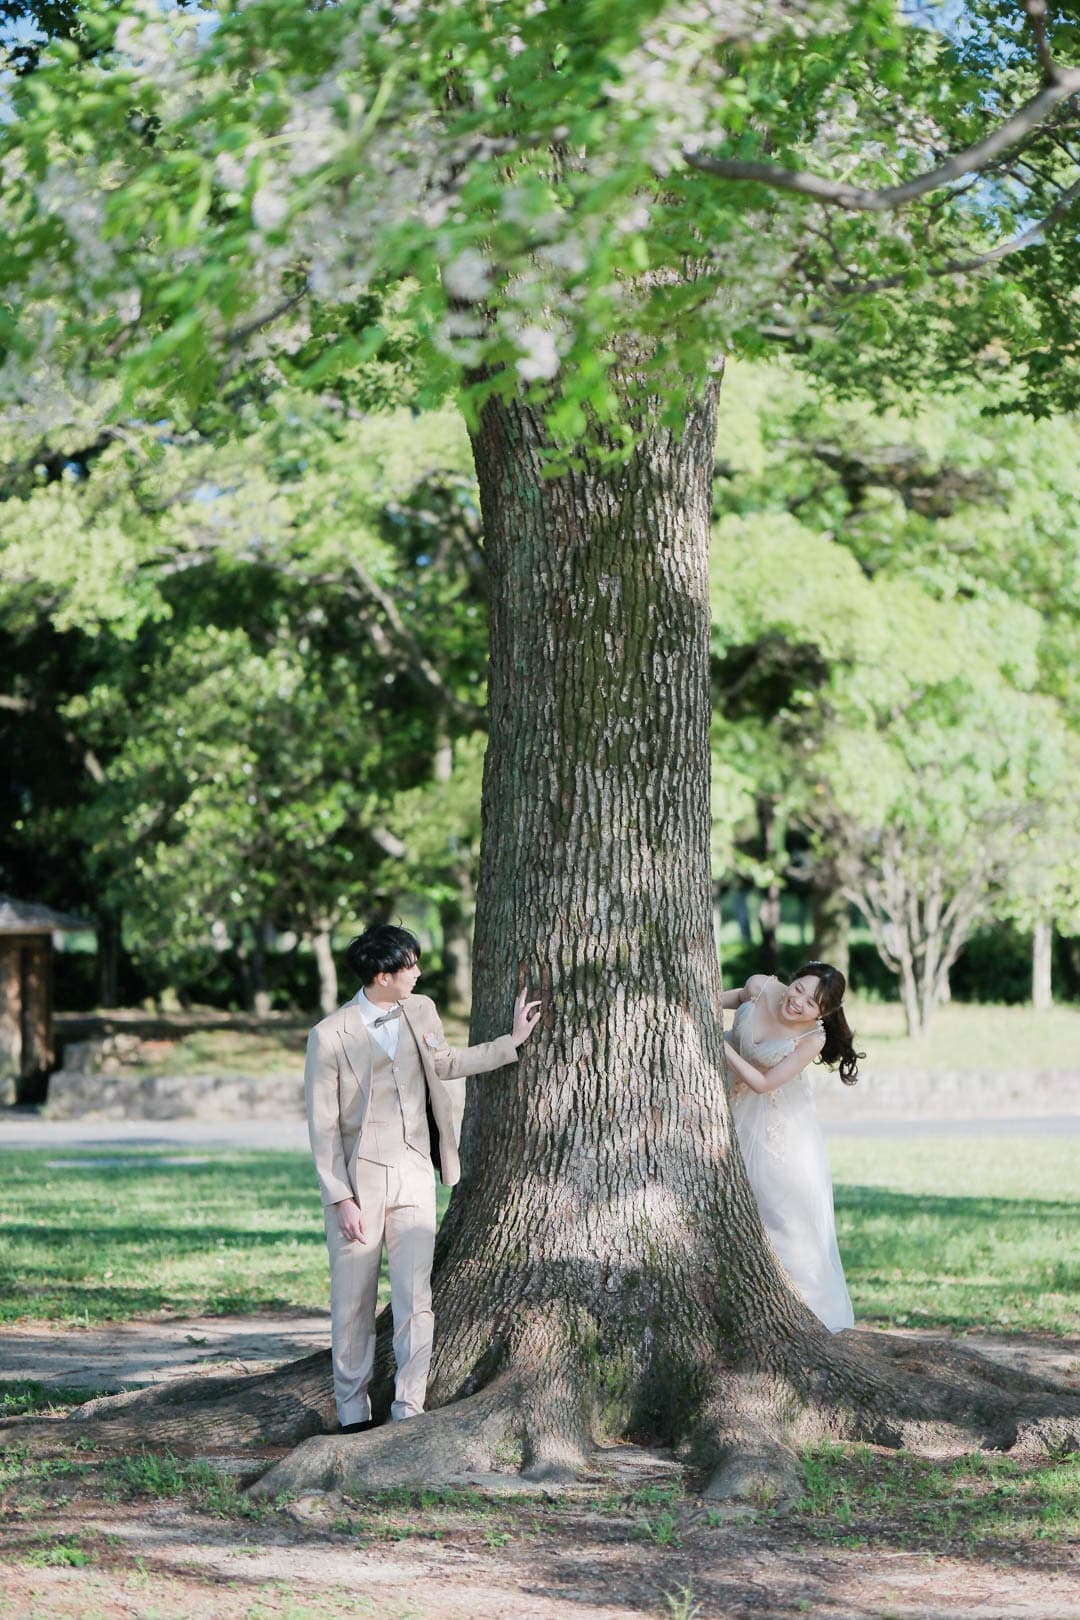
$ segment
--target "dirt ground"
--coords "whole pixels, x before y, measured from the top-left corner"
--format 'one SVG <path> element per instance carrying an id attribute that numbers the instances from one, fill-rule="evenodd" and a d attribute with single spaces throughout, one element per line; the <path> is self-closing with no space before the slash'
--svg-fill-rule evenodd
<path id="1" fill-rule="evenodd" d="M 251 1518 L 242 1515 L 243 1498 L 178 1488 L 165 1477 L 123 1475 L 123 1466 L 84 1454 L 0 1493 L 0 1613 L 5 1619 L 152 1620 L 363 1620 L 693 1620 L 792 1620 L 805 1614 L 835 1620 L 1080 1620 L 1080 1577 L 1075 1548 L 1036 1541 L 1020 1552 L 1003 1541 L 969 1554 L 942 1536 L 932 1550 L 913 1550 L 903 1525 L 837 1524 L 831 1537 L 796 1513 L 719 1506 L 697 1498 L 678 1463 L 664 1453 L 619 1446 L 601 1454 L 593 1475 L 569 1490 L 524 1489 L 514 1480 L 422 1500 L 415 1492 L 370 1500 L 317 1492 Z M 235 1365 L 251 1371 L 327 1342 L 326 1318 L 296 1317 L 139 1322 L 124 1328 L 61 1333 L 24 1327 L 0 1333 L 0 1380 L 31 1377 L 60 1386 L 111 1387 Z M 1076 1388 L 1080 1379 L 1080 1343 L 1021 1338 L 979 1339 L 981 1349 Z M 235 1475 L 259 1467 L 260 1458 L 209 1458 Z"/>

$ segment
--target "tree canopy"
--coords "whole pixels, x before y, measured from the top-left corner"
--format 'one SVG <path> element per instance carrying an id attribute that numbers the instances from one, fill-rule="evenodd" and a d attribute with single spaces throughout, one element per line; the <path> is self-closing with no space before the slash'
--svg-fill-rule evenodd
<path id="1" fill-rule="evenodd" d="M 425 401 L 463 383 L 473 412 L 493 389 L 543 401 L 554 440 L 578 439 L 591 419 L 608 423 L 616 444 L 629 429 L 620 344 L 630 344 L 634 377 L 673 400 L 704 382 L 720 355 L 784 343 L 841 387 L 900 396 L 929 380 L 997 380 L 1003 399 L 1041 414 L 1076 401 L 1075 304 L 1058 290 L 1076 284 L 1076 234 L 1068 225 L 1079 190 L 1069 108 L 1080 84 L 1080 40 L 1069 12 L 992 0 L 904 12 L 890 0 L 803 0 L 779 10 L 743 0 L 592 0 L 587 4 L 394 4 L 362 0 L 315 8 L 300 0 L 160 8 L 153 0 L 117 6 L 90 2 L 40 19 L 59 32 L 8 81 L 0 267 L 5 392 L 57 427 L 65 386 L 97 418 L 140 409 L 231 414 L 256 372 L 326 389 L 374 358 Z"/>

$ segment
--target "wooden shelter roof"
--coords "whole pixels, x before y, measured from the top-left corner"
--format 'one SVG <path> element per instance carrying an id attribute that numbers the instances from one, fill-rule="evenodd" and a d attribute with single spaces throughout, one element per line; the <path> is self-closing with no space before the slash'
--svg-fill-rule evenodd
<path id="1" fill-rule="evenodd" d="M 58 912 L 45 905 L 16 899 L 10 896 L 0 894 L 0 934 L 51 934 L 55 932 L 69 932 L 94 930 L 94 923 L 72 914 Z"/>

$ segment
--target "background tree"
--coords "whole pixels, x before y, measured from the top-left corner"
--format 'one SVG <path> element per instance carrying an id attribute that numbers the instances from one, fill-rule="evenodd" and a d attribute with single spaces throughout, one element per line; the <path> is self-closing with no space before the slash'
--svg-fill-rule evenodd
<path id="1" fill-rule="evenodd" d="M 913 1029 L 948 987 L 944 958 L 954 956 L 976 918 L 1007 907 L 1006 895 L 1043 887 L 1046 905 L 1060 861 L 1046 844 L 1039 877 L 1025 874 L 1042 841 L 1037 831 L 1066 787 L 1077 714 L 1070 684 L 1075 657 L 1075 593 L 1080 541 L 1068 498 L 1075 475 L 1075 423 L 988 415 L 991 399 L 975 395 L 944 408 L 927 404 L 904 416 L 824 399 L 789 369 L 741 369 L 739 408 L 729 407 L 714 551 L 714 673 L 720 710 L 737 718 L 718 743 L 774 796 L 789 827 L 813 833 L 812 885 L 817 907 L 854 898 L 870 913 L 885 960 L 908 980 L 904 1000 Z M 930 941 L 925 921 L 948 913 L 952 944 Z M 846 945 L 834 927 L 814 943 L 828 960 Z M 920 991 L 915 960 L 932 963 L 938 988 Z M 1068 916 L 1068 883 L 1062 869 L 1061 907 Z M 883 910 L 885 865 L 892 902 Z"/>
<path id="2" fill-rule="evenodd" d="M 86 462 L 62 461 L 56 479 L 12 480 L 0 605 L 14 679 L 2 710 L 21 758 L 53 760 L 52 775 L 13 779 L 22 804 L 10 837 L 11 888 L 28 882 L 33 848 L 66 837 L 69 875 L 76 866 L 100 916 L 125 918 L 125 941 L 154 987 L 168 975 L 196 977 L 208 955 L 231 943 L 252 997 L 266 924 L 309 938 L 319 963 L 322 1001 L 333 1005 L 337 984 L 330 938 L 334 925 L 386 906 L 408 884 L 450 908 L 446 872 L 402 865 L 404 846 L 393 830 L 395 795 L 439 776 L 454 747 L 482 718 L 485 617 L 475 538 L 456 544 L 446 526 L 426 552 L 438 490 L 455 491 L 468 446 L 453 414 L 351 420 L 307 403 L 307 409 L 280 406 L 234 441 L 148 432 L 133 445 L 116 440 Z M 93 773 L 72 794 L 72 757 L 86 760 Z"/>

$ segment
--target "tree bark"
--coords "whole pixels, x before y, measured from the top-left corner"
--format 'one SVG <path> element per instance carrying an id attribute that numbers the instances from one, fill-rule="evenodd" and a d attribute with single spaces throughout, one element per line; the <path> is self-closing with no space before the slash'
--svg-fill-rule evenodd
<path id="1" fill-rule="evenodd" d="M 687 1426 L 693 1397 L 726 1342 L 814 1332 L 763 1241 L 755 1203 L 733 1148 L 723 1086 L 719 975 L 710 901 L 708 548 L 716 400 L 713 391 L 689 407 L 682 439 L 656 428 L 625 465 L 538 479 L 544 444 L 541 422 L 520 404 L 489 403 L 474 437 L 491 586 L 490 738 L 484 771 L 484 838 L 475 935 L 473 1039 L 486 1039 L 508 1028 L 511 995 L 521 983 L 543 999 L 543 1025 L 511 1072 L 473 1083 L 462 1148 L 465 1173 L 440 1236 L 434 1308 L 441 1327 L 429 1390 L 432 1405 L 459 1399 L 507 1370 L 533 1389 L 520 1440 L 533 1467 L 581 1457 L 601 1404 L 617 1430 L 645 1428 L 672 1438 Z"/>
<path id="2" fill-rule="evenodd" d="M 1035 1011 L 1047 1011 L 1053 1006 L 1052 972 L 1053 938 L 1053 925 L 1050 919 L 1043 918 L 1036 922 L 1033 929 L 1032 950 L 1032 1006 Z"/>
<path id="3" fill-rule="evenodd" d="M 775 974 L 779 971 L 780 960 L 779 943 L 779 929 L 781 918 L 781 889 L 775 878 L 768 886 L 759 904 L 758 916 L 762 945 L 762 968 L 766 973 Z M 773 801 L 767 798 L 759 798 L 756 808 L 763 859 L 767 864 L 784 865 L 784 833 Z"/>
<path id="4" fill-rule="evenodd" d="M 102 909 L 98 917 L 97 935 L 98 947 L 98 993 L 99 1005 L 106 1008 L 116 1007 L 119 1002 L 119 957 L 122 944 L 121 918 L 118 912 L 112 909 Z"/>
<path id="5" fill-rule="evenodd" d="M 440 904 L 440 920 L 443 942 L 443 956 L 447 1005 L 453 1011 L 467 1015 L 472 1002 L 472 977 L 471 902 L 468 873 L 462 871 L 458 874 L 460 885 L 459 895 Z"/>

